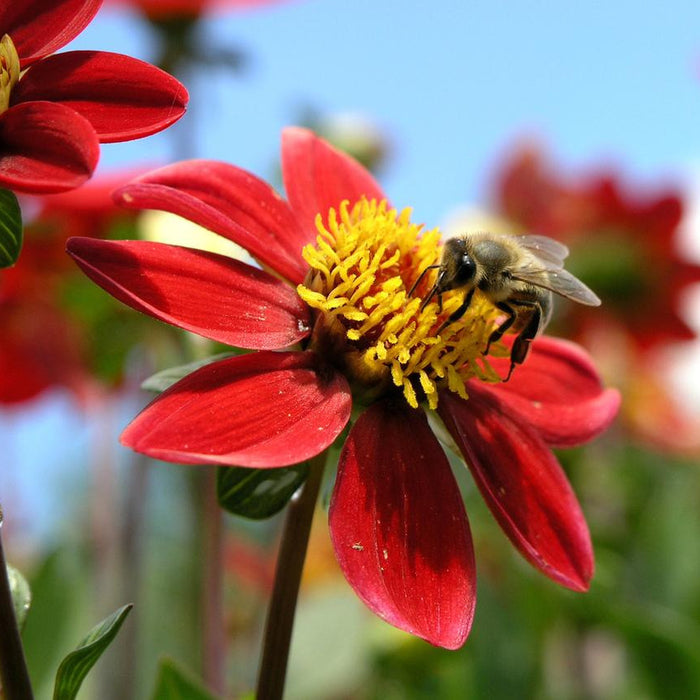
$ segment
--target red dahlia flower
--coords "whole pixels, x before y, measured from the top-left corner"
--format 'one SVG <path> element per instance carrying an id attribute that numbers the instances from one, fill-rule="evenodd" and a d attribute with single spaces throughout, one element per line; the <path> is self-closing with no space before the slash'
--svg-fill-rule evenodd
<path id="1" fill-rule="evenodd" d="M 586 341 L 593 335 L 613 331 L 622 334 L 644 352 L 674 342 L 693 339 L 696 335 L 683 318 L 680 309 L 682 299 L 689 286 L 700 281 L 700 266 L 684 259 L 678 248 L 684 201 L 678 191 L 670 190 L 651 193 L 634 191 L 624 185 L 616 174 L 609 172 L 578 178 L 567 177 L 557 170 L 538 148 L 524 147 L 516 151 L 500 168 L 495 185 L 496 209 L 524 230 L 550 235 L 566 243 L 572 251 L 570 268 L 574 274 L 596 290 L 603 301 L 601 313 L 592 314 L 578 305 L 571 305 L 563 321 L 568 335 Z"/>
<path id="2" fill-rule="evenodd" d="M 169 126 L 183 115 L 188 98 L 186 90 L 175 78 L 145 62 L 119 54 L 96 51 L 74 51 L 51 55 L 78 35 L 90 22 L 101 5 L 101 0 L 26 0 L 22 2 L 5 2 L 0 5 L 0 175 L 0 186 L 21 192 L 38 193 L 59 192 L 77 187 L 92 175 L 99 156 L 99 143 L 131 140 L 155 133 Z"/>
<path id="3" fill-rule="evenodd" d="M 126 428 L 121 441 L 136 450 L 167 461 L 272 468 L 302 462 L 328 448 L 349 423 L 353 406 L 357 414 L 341 452 L 329 517 L 335 553 L 347 580 L 367 606 L 390 623 L 441 647 L 458 648 L 470 632 L 475 602 L 475 566 L 469 526 L 459 489 L 432 425 L 440 422 L 468 465 L 483 496 L 511 541 L 532 564 L 566 588 L 586 590 L 594 568 L 588 530 L 578 502 L 549 446 L 581 444 L 606 428 L 618 410 L 618 392 L 603 389 L 589 358 L 576 345 L 551 339 L 535 341 L 530 358 L 505 385 L 498 378 L 507 370 L 506 347 L 493 348 L 498 357 L 481 355 L 498 316 L 485 299 L 475 299 L 463 321 L 436 335 L 443 320 L 462 302 L 460 292 L 445 294 L 441 311 L 435 302 L 419 308 L 431 281 L 425 279 L 414 298 L 406 294 L 425 267 L 440 258 L 439 233 L 410 223 L 409 212 L 390 209 L 378 184 L 364 168 L 304 129 L 292 128 L 283 132 L 282 167 L 288 202 L 256 176 L 227 164 L 208 161 L 182 162 L 142 176 L 116 194 L 127 207 L 165 209 L 186 217 L 246 247 L 265 269 L 258 269 L 220 255 L 149 242 L 70 239 L 67 249 L 87 275 L 123 302 L 154 317 L 212 339 L 257 351 L 216 361 L 193 372 L 160 395 Z"/>

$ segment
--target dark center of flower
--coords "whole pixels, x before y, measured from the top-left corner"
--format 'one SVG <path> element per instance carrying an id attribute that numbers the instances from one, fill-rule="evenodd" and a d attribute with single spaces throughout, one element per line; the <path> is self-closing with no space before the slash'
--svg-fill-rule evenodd
<path id="1" fill-rule="evenodd" d="M 438 229 L 423 232 L 423 227 L 410 222 L 410 208 L 399 212 L 388 208 L 386 201 L 363 200 L 351 207 L 344 201 L 338 211 L 329 210 L 327 225 L 319 214 L 315 223 L 319 232 L 316 244 L 306 246 L 302 254 L 310 267 L 305 282 L 297 288 L 302 299 L 319 313 L 312 344 L 323 345 L 322 352 L 331 346 L 334 355 L 343 357 L 343 368 L 354 386 L 373 388 L 395 385 L 415 409 L 424 397 L 430 408 L 437 408 L 439 389 L 445 387 L 467 399 L 466 382 L 473 378 L 494 382 L 501 379 L 482 354 L 499 314 L 487 300 L 477 295 L 462 319 L 437 333 L 442 324 L 461 304 L 465 292 L 458 290 L 444 294 L 442 308 L 434 301 L 421 308 L 422 299 L 435 279 L 427 274 L 411 298 L 407 293 L 425 268 L 439 262 L 442 246 Z M 493 348 L 496 354 L 506 354 L 503 346 Z"/>

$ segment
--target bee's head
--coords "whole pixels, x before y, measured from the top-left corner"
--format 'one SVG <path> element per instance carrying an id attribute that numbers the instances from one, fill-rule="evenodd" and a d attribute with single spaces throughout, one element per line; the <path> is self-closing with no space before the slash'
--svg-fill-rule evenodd
<path id="1" fill-rule="evenodd" d="M 470 254 L 466 240 L 462 238 L 452 238 L 445 243 L 436 284 L 436 294 L 470 285 L 474 281 L 477 270 L 476 262 Z"/>

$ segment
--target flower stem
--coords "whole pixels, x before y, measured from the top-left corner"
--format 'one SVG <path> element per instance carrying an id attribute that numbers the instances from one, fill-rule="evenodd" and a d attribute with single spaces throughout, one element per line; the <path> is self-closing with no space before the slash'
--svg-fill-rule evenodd
<path id="1" fill-rule="evenodd" d="M 309 475 L 303 487 L 294 495 L 289 503 L 279 552 L 271 601 L 265 627 L 262 656 L 256 696 L 257 700 L 275 700 L 282 699 L 297 599 L 313 516 L 322 480 L 326 457 L 325 452 L 309 461 Z"/>
<path id="2" fill-rule="evenodd" d="M 226 647 L 226 638 L 224 626 L 224 603 L 223 599 L 224 549 L 223 515 L 216 498 L 216 468 L 208 467 L 206 471 L 202 490 L 203 564 L 202 580 L 203 662 L 203 677 L 208 688 L 221 696 L 225 695 L 226 685 L 225 665 Z"/>
<path id="3" fill-rule="evenodd" d="M 2 685 L 3 697 L 7 700 L 31 700 L 33 696 L 19 631 L 15 615 L 5 559 L 2 544 L 2 540 L 0 536 L 0 678 Z M 0 534 L 2 529 L 3 515 L 0 506 Z"/>
<path id="4" fill-rule="evenodd" d="M 131 601 L 134 605 L 130 618 L 130 624 L 124 626 L 115 642 L 116 660 L 113 667 L 120 676 L 111 676 L 112 685 L 119 700 L 133 700 L 136 695 L 135 681 L 139 664 L 139 644 L 142 638 L 146 604 L 143 591 L 145 520 L 148 497 L 148 472 L 150 468 L 150 459 L 142 454 L 134 452 L 131 456 L 127 468 L 125 490 L 126 495 L 123 520 L 120 536 L 120 570 L 121 584 L 120 597 L 121 601 Z M 131 669 L 129 674 L 124 673 L 123 669 Z"/>

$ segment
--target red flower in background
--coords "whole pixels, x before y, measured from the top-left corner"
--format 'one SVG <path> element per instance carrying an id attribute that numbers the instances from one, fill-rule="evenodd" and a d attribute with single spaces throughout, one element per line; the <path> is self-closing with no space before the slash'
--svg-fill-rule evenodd
<path id="1" fill-rule="evenodd" d="M 570 270 L 597 291 L 604 304 L 594 315 L 575 304 L 560 305 L 552 327 L 577 339 L 592 351 L 606 377 L 613 377 L 625 396 L 621 418 L 634 438 L 656 449 L 685 453 L 696 452 L 700 443 L 698 420 L 670 389 L 664 352 L 671 344 L 693 339 L 696 334 L 683 318 L 680 306 L 689 287 L 700 281 L 700 266 L 685 259 L 679 249 L 680 226 L 683 215 L 683 199 L 678 191 L 636 192 L 608 171 L 583 177 L 563 175 L 537 147 L 527 146 L 515 151 L 500 168 L 495 185 L 496 210 L 524 231 L 544 233 L 565 242 L 572 249 Z"/>
<path id="2" fill-rule="evenodd" d="M 206 12 L 219 11 L 230 9 L 244 9 L 267 5 L 280 0 L 109 0 L 109 4 L 116 5 L 126 5 L 134 7 L 151 19 L 158 20 L 178 17 L 185 18 L 195 18 Z"/>
<path id="3" fill-rule="evenodd" d="M 687 288 L 700 280 L 700 267 L 684 259 L 679 249 L 679 228 L 683 213 L 683 199 L 678 191 L 644 192 L 637 193 L 623 185 L 614 173 L 604 173 L 581 177 L 567 177 L 557 170 L 536 147 L 524 147 L 514 152 L 501 167 L 496 177 L 495 200 L 496 210 L 525 231 L 549 235 L 566 243 L 572 250 L 571 271 L 595 290 L 603 302 L 601 310 L 593 314 L 576 305 L 571 305 L 562 321 L 567 333 L 580 340 L 613 329 L 627 338 L 640 350 L 645 351 L 677 341 L 691 340 L 696 335 L 681 316 L 680 301 Z"/>
<path id="4" fill-rule="evenodd" d="M 39 198 L 26 198 L 22 203 L 25 210 L 34 213 L 27 224 L 21 264 L 0 271 L 0 326 L 4 330 L 0 347 L 0 367 L 12 369 L 0 373 L 0 404 L 17 404 L 34 399 L 45 390 L 55 387 L 67 387 L 80 401 L 99 384 L 95 375 L 96 347 L 100 342 L 100 334 L 95 324 L 100 318 L 99 310 L 86 308 L 84 318 L 74 312 L 81 310 L 70 307 L 67 297 L 77 300 L 78 305 L 90 306 L 92 300 L 85 293 L 84 279 L 77 272 L 65 252 L 65 242 L 69 236 L 78 232 L 86 236 L 107 236 L 118 222 L 133 221 L 133 214 L 117 207 L 112 201 L 111 191 L 134 176 L 133 172 L 99 178 L 78 190 Z"/>
<path id="5" fill-rule="evenodd" d="M 67 249 L 87 275 L 121 301 L 158 319 L 214 340 L 257 351 L 216 361 L 193 372 L 160 395 L 126 428 L 121 441 L 139 452 L 174 462 L 272 468 L 303 462 L 328 448 L 348 424 L 353 403 L 359 413 L 342 448 L 329 516 L 334 551 L 347 580 L 368 607 L 395 626 L 449 649 L 461 646 L 470 631 L 475 602 L 475 569 L 470 529 L 460 493 L 445 454 L 428 423 L 428 415 L 440 417 L 498 522 L 521 553 L 550 578 L 574 590 L 586 590 L 593 571 L 593 556 L 587 527 L 578 502 L 549 445 L 569 446 L 586 441 L 606 428 L 618 410 L 618 393 L 603 388 L 587 356 L 575 345 L 550 339 L 535 341 L 530 358 L 505 385 L 496 372 L 506 373 L 506 347 L 496 351 L 499 357 L 481 356 L 498 314 L 483 300 L 475 301 L 461 323 L 436 336 L 438 326 L 461 302 L 461 294 L 445 294 L 443 309 L 406 294 L 423 269 L 440 256 L 439 234 L 411 224 L 408 213 L 389 209 L 379 185 L 359 164 L 304 129 L 288 129 L 282 139 L 282 167 L 288 202 L 255 176 L 234 166 L 210 161 L 187 161 L 149 173 L 122 189 L 117 198 L 128 207 L 164 209 L 186 217 L 247 248 L 270 273 L 224 256 L 159 243 L 70 239 Z"/>
<path id="6" fill-rule="evenodd" d="M 0 49 L 0 186 L 25 193 L 50 193 L 76 188 L 92 175 L 99 156 L 99 143 L 130 140 L 154 134 L 172 124 L 183 115 L 188 98 L 186 90 L 176 79 L 150 64 L 123 55 L 97 51 L 73 51 L 51 55 L 79 34 L 90 22 L 101 5 L 101 0 L 31 0 L 23 2 L 5 2 L 0 7 L 0 36 L 4 35 Z"/>
<path id="7" fill-rule="evenodd" d="M 16 405 L 33 399 L 51 386 L 68 386 L 79 396 L 84 396 L 89 381 L 81 364 L 82 349 L 77 328 L 66 321 L 64 314 L 59 311 L 53 303 L 42 298 L 23 299 L 19 298 L 1 298 L 2 292 L 0 287 L 0 321 L 3 331 L 3 339 L 0 345 L 0 364 L 4 369 L 0 376 L 0 405 Z"/>

